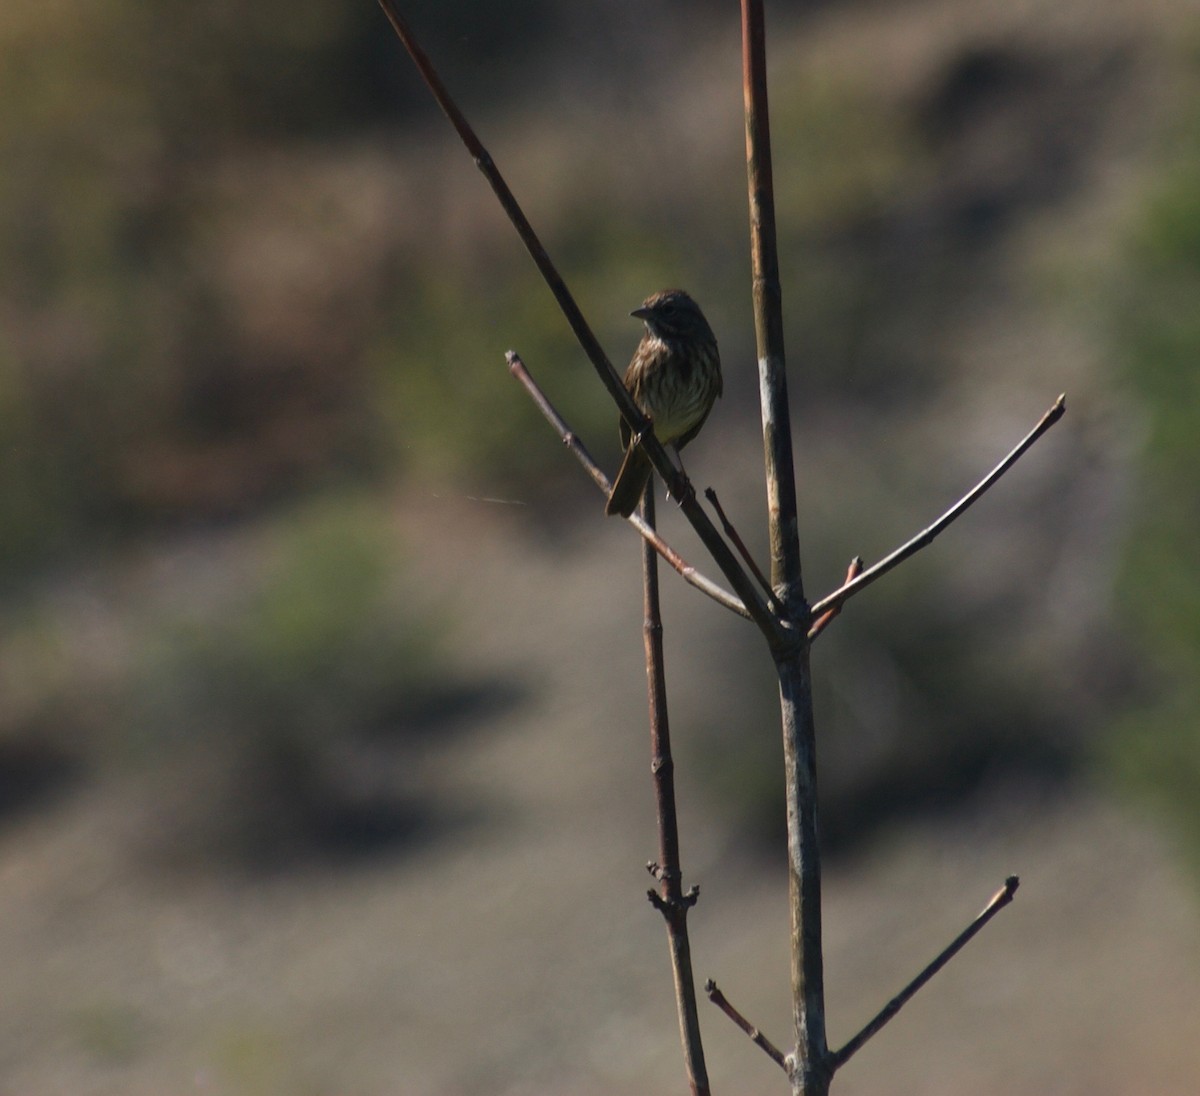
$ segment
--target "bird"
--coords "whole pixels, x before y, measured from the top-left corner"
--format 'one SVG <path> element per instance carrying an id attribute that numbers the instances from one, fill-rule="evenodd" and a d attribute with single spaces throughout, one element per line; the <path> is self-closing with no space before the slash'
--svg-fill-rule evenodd
<path id="1" fill-rule="evenodd" d="M 686 291 L 668 288 L 653 294 L 629 314 L 643 321 L 645 331 L 624 375 L 624 383 L 635 404 L 651 421 L 656 438 L 662 445 L 673 445 L 678 452 L 699 433 L 723 387 L 717 340 L 701 309 Z M 623 417 L 619 424 L 624 457 L 606 505 L 606 514 L 629 517 L 637 506 L 654 468 Z"/>

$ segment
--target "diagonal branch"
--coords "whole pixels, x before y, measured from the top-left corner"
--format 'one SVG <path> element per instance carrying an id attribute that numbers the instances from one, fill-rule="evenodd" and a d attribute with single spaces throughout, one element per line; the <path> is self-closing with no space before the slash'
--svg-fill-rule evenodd
<path id="1" fill-rule="evenodd" d="M 714 980 L 708 979 L 704 988 L 710 1000 L 719 1008 L 761 1049 L 778 1065 L 786 1072 L 790 1072 L 786 1056 L 754 1025 L 742 1015 L 738 1009 L 729 1002 Z"/>
<path id="2" fill-rule="evenodd" d="M 543 415 L 558 434 L 564 444 L 577 458 L 584 469 L 605 495 L 611 493 L 611 484 L 578 437 L 568 425 L 530 374 L 519 354 L 510 350 L 505 355 L 512 375 L 521 383 Z M 747 619 L 751 619 L 751 615 L 741 601 L 686 562 L 639 514 L 635 513 L 627 519 L 663 559 L 686 581 L 724 607 Z"/>
<path id="3" fill-rule="evenodd" d="M 720 521 L 725 535 L 734 545 L 746 566 L 759 583 L 774 610 L 778 613 L 783 614 L 783 607 L 757 563 L 725 512 L 715 489 L 709 486 L 705 492 L 705 496 L 712 506 Z"/>
<path id="4" fill-rule="evenodd" d="M 622 415 L 634 431 L 642 435 L 642 447 L 687 518 L 774 651 L 787 651 L 797 643 L 794 632 L 769 609 L 750 577 L 697 500 L 689 480 L 675 466 L 620 379 L 497 166 L 452 97 L 404 19 L 398 14 L 393 0 L 378 0 L 381 8 L 412 59 L 421 76 L 489 184 L 550 289 L 576 337 Z"/>
<path id="5" fill-rule="evenodd" d="M 929 544 L 948 526 L 959 517 L 975 502 L 1047 431 L 1065 414 L 1065 394 L 1061 394 L 1029 433 L 983 480 L 931 525 L 922 531 L 905 544 L 855 578 L 816 603 L 812 608 L 813 615 L 818 616 L 841 606 L 844 602 Z"/>
<path id="6" fill-rule="evenodd" d="M 644 431 L 648 423 L 626 391 L 620 377 L 611 364 L 550 257 L 489 153 L 454 100 L 405 20 L 398 14 L 393 0 L 377 0 L 385 15 L 413 61 L 422 79 L 458 134 L 462 142 L 495 193 L 498 200 L 548 285 L 580 344 L 595 367 L 603 383 L 634 430 Z"/>
<path id="7" fill-rule="evenodd" d="M 892 999 L 876 1017 L 842 1048 L 831 1055 L 831 1065 L 833 1070 L 840 1068 L 896 1015 L 902 1007 L 1002 909 L 1012 901 L 1019 884 L 1019 877 L 1011 876 L 1006 879 L 1005 884 L 992 898 L 987 905 L 965 930 L 927 966 L 902 992 Z"/>

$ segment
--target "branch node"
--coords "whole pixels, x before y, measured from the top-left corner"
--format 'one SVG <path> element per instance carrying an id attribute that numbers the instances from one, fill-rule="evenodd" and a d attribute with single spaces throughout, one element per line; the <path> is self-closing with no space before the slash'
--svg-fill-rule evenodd
<path id="1" fill-rule="evenodd" d="M 682 873 L 679 869 L 664 866 L 655 863 L 648 865 L 652 868 L 651 873 L 655 878 L 661 882 L 674 883 L 680 883 L 682 880 Z"/>
<path id="2" fill-rule="evenodd" d="M 696 905 L 699 895 L 699 886 L 693 886 L 686 894 L 675 896 L 664 896 L 653 888 L 646 891 L 649 902 L 669 921 L 676 921 L 680 922 L 685 918 L 687 911 Z"/>
<path id="3" fill-rule="evenodd" d="M 505 354 L 510 373 L 518 380 L 564 444 L 568 447 L 605 496 L 611 493 L 611 484 L 575 433 L 570 428 L 531 375 L 518 353 L 511 350 Z M 747 619 L 755 619 L 744 602 L 725 590 L 688 563 L 635 513 L 629 520 L 639 533 L 684 580 L 726 608 Z"/>

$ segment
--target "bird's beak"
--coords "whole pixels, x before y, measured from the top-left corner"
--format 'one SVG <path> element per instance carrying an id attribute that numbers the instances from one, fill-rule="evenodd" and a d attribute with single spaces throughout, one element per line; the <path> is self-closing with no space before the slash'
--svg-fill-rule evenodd
<path id="1" fill-rule="evenodd" d="M 629 314 L 632 316 L 644 320 L 648 319 L 652 314 L 652 309 L 645 307 L 640 307 Z"/>

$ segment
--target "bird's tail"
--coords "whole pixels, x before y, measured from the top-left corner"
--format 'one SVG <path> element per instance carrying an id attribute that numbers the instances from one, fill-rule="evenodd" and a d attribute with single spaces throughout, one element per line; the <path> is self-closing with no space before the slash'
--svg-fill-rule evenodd
<path id="1" fill-rule="evenodd" d="M 630 445 L 626 452 L 606 506 L 606 515 L 619 514 L 623 517 L 629 517 L 638 506 L 643 492 L 653 470 L 651 463 L 640 445 Z"/>

